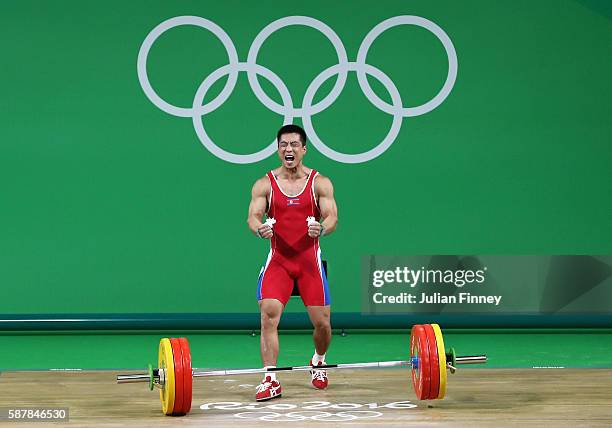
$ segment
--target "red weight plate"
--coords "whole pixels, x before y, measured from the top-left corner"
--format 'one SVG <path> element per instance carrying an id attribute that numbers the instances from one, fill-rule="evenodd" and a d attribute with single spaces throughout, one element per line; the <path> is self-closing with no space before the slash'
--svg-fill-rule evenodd
<path id="1" fill-rule="evenodd" d="M 413 385 L 418 399 L 422 400 L 426 399 L 429 395 L 431 383 L 431 373 L 429 357 L 429 351 L 427 341 L 427 336 L 425 328 L 421 325 L 414 325 L 412 329 L 410 343 L 411 357 L 416 357 L 418 366 L 416 371 L 413 366 L 412 373 Z"/>
<path id="2" fill-rule="evenodd" d="M 418 398 L 422 394 L 421 389 L 421 384 L 419 380 L 420 374 L 419 367 L 421 357 L 418 352 L 418 348 L 417 344 L 418 340 L 416 336 L 415 329 L 416 325 L 411 329 L 410 342 L 410 352 L 411 360 L 412 364 L 411 373 L 413 388 Z M 415 366 L 415 361 L 417 365 Z"/>
<path id="3" fill-rule="evenodd" d="M 189 413 L 191 409 L 192 399 L 192 384 L 193 378 L 192 365 L 189 344 L 187 338 L 178 338 L 182 348 L 183 364 L 183 370 L 184 374 L 183 379 L 184 380 L 183 387 L 183 410 L 185 414 Z"/>
<path id="4" fill-rule="evenodd" d="M 181 346 L 178 338 L 169 338 L 172 346 L 175 375 L 175 400 L 172 415 L 180 415 L 184 414 L 183 405 L 184 407 L 184 373 L 183 360 Z"/>
<path id="5" fill-rule="evenodd" d="M 431 375 L 431 383 L 429 396 L 426 398 L 431 399 L 436 399 L 439 393 L 440 377 L 440 371 L 438 355 L 438 350 L 436 338 L 434 330 L 431 324 L 425 324 L 424 327 L 426 331 L 428 341 Z"/>

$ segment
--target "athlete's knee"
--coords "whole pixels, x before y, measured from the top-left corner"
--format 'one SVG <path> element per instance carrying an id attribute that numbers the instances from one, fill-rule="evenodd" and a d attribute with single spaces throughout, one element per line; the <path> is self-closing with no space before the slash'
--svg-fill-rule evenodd
<path id="1" fill-rule="evenodd" d="M 278 326 L 280 319 L 280 314 L 279 316 L 275 316 L 268 314 L 262 312 L 261 317 L 261 328 L 267 330 L 272 329 L 276 329 Z"/>
<path id="2" fill-rule="evenodd" d="M 317 330 L 330 331 L 331 331 L 330 317 L 326 316 L 320 316 L 322 317 L 317 317 L 312 320 L 313 327 Z"/>
<path id="3" fill-rule="evenodd" d="M 265 304 L 262 303 L 261 308 L 261 329 L 276 329 L 278 326 L 282 312 L 282 307 L 278 309 L 277 305 Z"/>

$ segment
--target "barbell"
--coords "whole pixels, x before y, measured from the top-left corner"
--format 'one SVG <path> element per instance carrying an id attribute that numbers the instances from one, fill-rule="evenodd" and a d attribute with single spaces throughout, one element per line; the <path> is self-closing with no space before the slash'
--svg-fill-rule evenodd
<path id="1" fill-rule="evenodd" d="M 148 365 L 148 374 L 117 374 L 117 383 L 148 382 L 150 390 L 159 389 L 163 414 L 176 416 L 185 415 L 191 410 L 192 394 L 192 383 L 194 378 L 217 376 L 228 376 L 289 371 L 309 371 L 313 369 L 346 369 L 379 368 L 406 366 L 411 367 L 412 383 L 418 400 L 442 399 L 446 395 L 447 369 L 454 373 L 457 365 L 485 363 L 487 359 L 486 355 L 466 356 L 457 356 L 454 348 L 445 350 L 441 328 L 436 324 L 419 324 L 412 327 L 410 338 L 410 359 L 403 361 L 391 361 L 321 365 L 314 367 L 310 365 L 302 366 L 204 371 L 197 371 L 192 368 L 190 348 L 186 338 L 162 338 L 159 345 L 158 360 L 158 368 Z"/>

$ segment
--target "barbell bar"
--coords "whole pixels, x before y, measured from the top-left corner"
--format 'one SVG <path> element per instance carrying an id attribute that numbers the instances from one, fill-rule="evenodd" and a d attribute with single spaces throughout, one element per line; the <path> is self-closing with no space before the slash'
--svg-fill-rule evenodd
<path id="1" fill-rule="evenodd" d="M 147 374 L 117 374 L 117 384 L 147 382 L 151 390 L 159 388 L 163 412 L 167 415 L 185 415 L 191 410 L 192 386 L 193 378 L 242 375 L 291 371 L 330 370 L 371 368 L 410 367 L 412 374 L 412 383 L 418 399 L 443 399 L 446 391 L 446 369 L 454 373 L 458 365 L 487 363 L 486 355 L 457 356 L 454 348 L 445 351 L 441 330 L 437 324 L 413 325 L 410 338 L 410 360 L 391 361 L 299 366 L 202 371 L 192 370 L 190 351 L 187 339 L 161 338 L 159 349 L 158 367 L 154 369 L 150 363 Z"/>

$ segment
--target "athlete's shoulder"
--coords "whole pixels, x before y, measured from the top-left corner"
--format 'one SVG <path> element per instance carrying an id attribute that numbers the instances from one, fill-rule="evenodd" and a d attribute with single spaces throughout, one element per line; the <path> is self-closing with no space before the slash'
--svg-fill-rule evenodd
<path id="1" fill-rule="evenodd" d="M 317 173 L 317 175 L 315 176 L 313 184 L 315 192 L 319 195 L 325 195 L 333 192 L 333 186 L 330 178 L 321 174 L 322 173 Z"/>
<path id="2" fill-rule="evenodd" d="M 253 193 L 260 194 L 268 194 L 269 192 L 270 187 L 271 183 L 269 178 L 268 175 L 265 175 L 256 180 L 253 186 Z"/>
<path id="3" fill-rule="evenodd" d="M 314 179 L 315 184 L 319 185 L 320 184 L 327 185 L 331 185 L 331 179 L 328 177 L 322 174 L 318 171 Z"/>
<path id="4" fill-rule="evenodd" d="M 264 184 L 269 185 L 270 183 L 270 179 L 267 173 L 265 175 L 257 179 L 255 183 L 256 185 L 260 185 Z"/>

